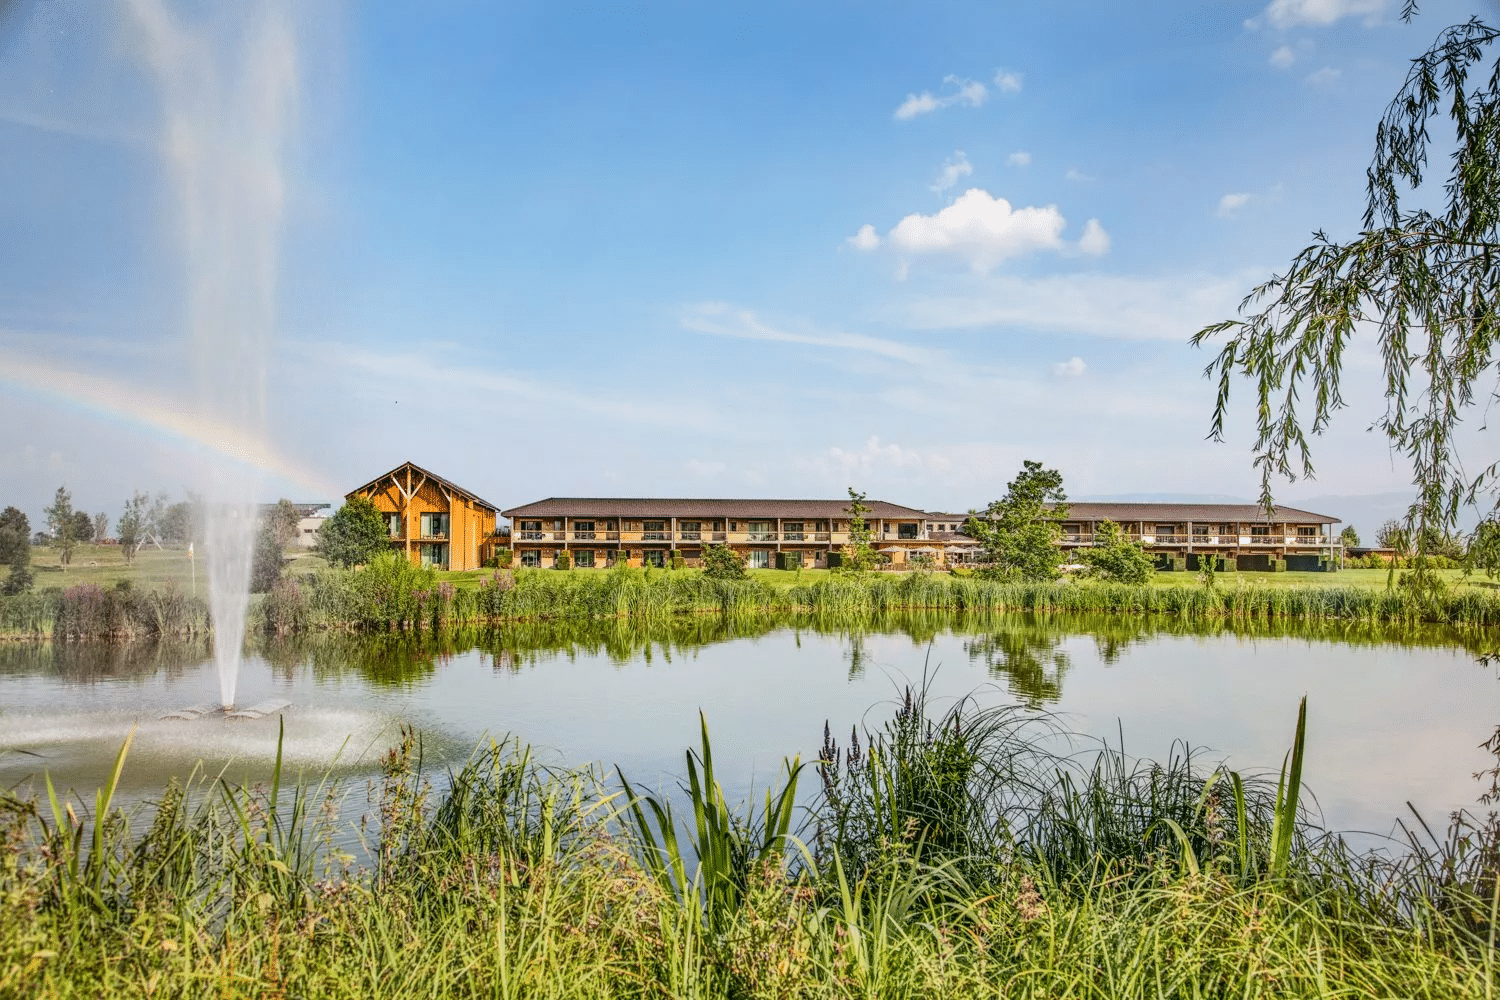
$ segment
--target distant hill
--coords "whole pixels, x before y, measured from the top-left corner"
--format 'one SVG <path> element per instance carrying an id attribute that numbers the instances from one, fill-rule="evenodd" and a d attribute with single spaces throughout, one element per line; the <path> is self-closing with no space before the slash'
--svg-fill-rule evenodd
<path id="1" fill-rule="evenodd" d="M 1087 495 L 1068 498 L 1078 502 L 1149 503 L 1249 503 L 1254 501 L 1245 497 L 1217 494 L 1171 493 L 1130 493 L 1122 494 Z"/>

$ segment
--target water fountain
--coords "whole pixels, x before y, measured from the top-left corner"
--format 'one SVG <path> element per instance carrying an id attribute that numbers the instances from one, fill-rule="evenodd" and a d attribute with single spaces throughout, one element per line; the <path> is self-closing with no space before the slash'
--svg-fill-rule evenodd
<path id="1" fill-rule="evenodd" d="M 163 114 L 163 153 L 170 167 L 181 223 L 185 308 L 199 416 L 251 440 L 264 435 L 266 364 L 275 319 L 280 237 L 284 207 L 284 156 L 298 97 L 297 34 L 292 4 L 286 0 L 260 0 L 255 4 L 213 5 L 194 23 L 172 11 L 164 0 L 124 0 L 134 48 L 155 83 Z M 204 543 L 221 705 L 226 712 L 234 707 L 241 658 L 261 481 L 253 464 L 226 441 L 204 466 L 198 485 L 207 499 Z"/>

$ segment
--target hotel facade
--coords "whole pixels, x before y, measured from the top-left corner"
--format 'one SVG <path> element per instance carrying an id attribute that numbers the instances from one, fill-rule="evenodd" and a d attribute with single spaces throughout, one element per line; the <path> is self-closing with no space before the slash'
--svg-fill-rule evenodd
<path id="1" fill-rule="evenodd" d="M 675 553 L 694 566 L 708 545 L 727 545 L 755 568 L 825 568 L 836 564 L 849 541 L 850 515 L 848 500 L 768 500 L 554 497 L 501 511 L 512 523 L 511 543 L 518 566 L 553 567 L 562 563 L 583 568 L 618 564 L 665 566 Z M 1269 517 L 1259 504 L 1077 503 L 1070 505 L 1060 541 L 1065 554 L 1093 546 L 1099 523 L 1110 520 L 1155 556 L 1161 569 L 1199 569 L 1200 560 L 1212 557 L 1223 570 L 1327 570 L 1336 568 L 1339 552 L 1335 517 L 1281 506 Z M 891 568 L 974 564 L 982 556 L 977 542 L 962 531 L 969 514 L 929 512 L 874 499 L 866 518 L 875 550 Z"/>

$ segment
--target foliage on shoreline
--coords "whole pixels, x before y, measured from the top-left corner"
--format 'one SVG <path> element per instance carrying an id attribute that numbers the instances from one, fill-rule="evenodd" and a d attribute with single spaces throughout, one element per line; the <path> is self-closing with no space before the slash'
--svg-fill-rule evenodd
<path id="1" fill-rule="evenodd" d="M 1315 828 L 1293 794 L 1295 765 L 1278 781 L 1206 769 L 1188 752 L 1160 765 L 1110 749 L 1059 758 L 1044 748 L 1046 723 L 965 705 L 933 718 L 916 692 L 889 722 L 840 747 L 830 736 L 811 770 L 822 790 L 793 838 L 782 802 L 799 768 L 792 763 L 761 809 L 730 806 L 713 775 L 706 727 L 695 786 L 672 797 L 682 809 L 674 820 L 661 800 L 625 800 L 597 769 L 548 770 L 517 744 L 490 744 L 445 778 L 422 773 L 420 743 L 409 731 L 385 759 L 358 858 L 340 851 L 335 808 L 346 791 L 333 784 L 236 788 L 223 783 L 169 788 L 152 808 L 127 816 L 110 803 L 127 752 L 92 803 L 0 793 L 0 995 L 403 997 L 862 997 L 885 996 L 1150 997 L 1392 995 L 1436 998 L 1489 996 L 1496 986 L 1493 847 L 1469 827 L 1400 855 L 1359 854 Z M 1300 724 L 1291 757 L 1301 761 Z"/>
<path id="2" fill-rule="evenodd" d="M 1005 611 L 1163 615 L 1194 620 L 1281 618 L 1406 623 L 1422 622 L 1485 627 L 1500 627 L 1500 596 L 1470 591 L 1430 594 L 1351 587 L 1167 587 L 1101 582 L 1017 583 L 933 574 L 877 575 L 831 574 L 806 583 L 778 586 L 759 580 L 714 579 L 706 575 L 619 569 L 603 573 L 578 574 L 544 570 L 498 571 L 474 589 L 459 589 L 438 581 L 435 574 L 391 562 L 347 573 L 310 575 L 274 590 L 260 609 L 259 624 L 267 632 L 290 632 L 305 628 L 422 629 L 540 619 L 633 617 L 653 621 L 680 615 L 715 614 L 726 616 L 797 614 L 865 619 L 900 610 L 932 610 L 960 613 Z"/>
<path id="3" fill-rule="evenodd" d="M 307 630 L 430 631 L 534 621 L 636 619 L 648 625 L 683 616 L 805 616 L 857 626 L 897 613 L 932 612 L 973 616 L 1006 613 L 1148 616 L 1204 624 L 1220 621 L 1334 621 L 1410 625 L 1421 623 L 1486 629 L 1500 627 L 1500 595 L 1467 588 L 1431 594 L 1401 589 L 1325 586 L 1160 586 L 1091 581 L 1020 583 L 935 574 L 827 574 L 802 583 L 776 584 L 760 579 L 715 579 L 703 573 L 621 569 L 595 573 L 571 573 L 546 570 L 498 570 L 475 587 L 457 587 L 429 569 L 416 568 L 398 558 L 381 558 L 360 569 L 288 575 L 252 608 L 252 630 L 261 634 L 293 634 Z M 72 639 L 195 635 L 211 631 L 206 604 L 169 588 L 155 590 L 85 585 L 0 597 L 0 637 Z"/>

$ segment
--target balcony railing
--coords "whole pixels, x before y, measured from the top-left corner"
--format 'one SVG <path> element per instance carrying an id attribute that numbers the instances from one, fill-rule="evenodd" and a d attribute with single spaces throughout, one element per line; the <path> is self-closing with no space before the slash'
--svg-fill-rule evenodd
<path id="1" fill-rule="evenodd" d="M 777 532 L 765 531 L 754 531 L 746 533 L 748 542 L 773 542 L 777 540 Z"/>
<path id="2" fill-rule="evenodd" d="M 421 535 L 415 540 L 423 542 L 444 542 L 449 540 L 449 536 L 445 533 L 441 534 L 429 534 Z"/>
<path id="3" fill-rule="evenodd" d="M 789 531 L 783 533 L 783 539 L 786 541 L 804 541 L 806 532 L 797 531 L 795 532 Z"/>
<path id="4" fill-rule="evenodd" d="M 587 531 L 573 531 L 572 538 L 579 541 L 590 541 L 595 540 L 598 534 L 596 531 L 591 530 Z"/>
<path id="5" fill-rule="evenodd" d="M 540 541 L 547 540 L 549 533 L 540 531 L 527 531 L 523 530 L 516 533 L 519 540 L 524 541 Z"/>
<path id="6" fill-rule="evenodd" d="M 700 541 L 702 536 L 702 531 L 680 531 L 678 539 L 686 541 Z"/>
<path id="7" fill-rule="evenodd" d="M 641 540 L 646 541 L 672 541 L 672 533 L 668 531 L 645 531 L 641 533 Z"/>

